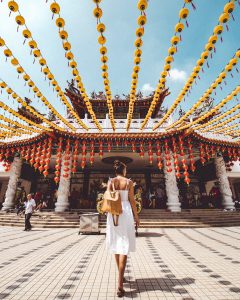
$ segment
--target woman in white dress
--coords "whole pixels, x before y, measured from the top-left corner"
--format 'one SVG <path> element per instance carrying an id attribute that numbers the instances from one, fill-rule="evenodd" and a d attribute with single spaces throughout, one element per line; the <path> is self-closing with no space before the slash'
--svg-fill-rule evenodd
<path id="1" fill-rule="evenodd" d="M 119 191 L 120 193 L 122 205 L 122 214 L 119 215 L 118 226 L 114 226 L 112 215 L 111 213 L 107 213 L 106 240 L 106 245 L 110 253 L 114 254 L 116 261 L 119 273 L 118 280 L 118 286 L 117 297 L 123 297 L 125 292 L 123 288 L 123 282 L 126 282 L 124 275 L 127 259 L 127 255 L 131 252 L 136 252 L 136 241 L 134 219 L 135 217 L 136 225 L 137 227 L 140 224 L 136 206 L 136 202 L 134 198 L 134 191 L 133 182 L 129 179 L 126 178 L 126 173 L 127 169 L 125 164 L 117 160 L 114 163 L 114 170 L 116 175 L 117 176 L 109 180 L 107 189 L 112 190 L 114 189 Z"/>

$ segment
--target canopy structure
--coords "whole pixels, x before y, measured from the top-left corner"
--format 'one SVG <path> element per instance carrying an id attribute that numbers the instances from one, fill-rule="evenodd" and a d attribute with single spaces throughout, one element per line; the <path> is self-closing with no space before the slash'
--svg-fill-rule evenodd
<path id="1" fill-rule="evenodd" d="M 16 70 L 19 78 L 34 93 L 35 99 L 30 100 L 18 94 L 8 82 L 8 77 L 0 73 L 0 88 L 7 93 L 9 101 L 1 97 L 0 106 L 0 156 L 8 170 L 14 155 L 19 155 L 47 177 L 51 158 L 55 157 L 55 182 L 59 181 L 61 164 L 63 155 L 67 171 L 69 166 L 70 153 L 73 153 L 72 172 L 76 172 L 79 157 L 81 161 L 81 168 L 85 167 L 88 155 L 91 165 L 97 152 L 101 157 L 104 151 L 110 152 L 116 147 L 130 147 L 142 157 L 146 151 L 149 157 L 149 162 L 153 163 L 153 156 L 157 156 L 158 166 L 162 168 L 163 155 L 168 162 L 168 169 L 175 168 L 176 176 L 180 176 L 179 165 L 180 160 L 184 171 L 185 181 L 189 183 L 188 170 L 194 171 L 194 161 L 199 158 L 203 164 L 217 153 L 221 154 L 229 161 L 238 161 L 240 154 L 239 99 L 240 86 L 233 74 L 237 69 L 240 56 L 240 50 L 236 49 L 213 81 L 199 99 L 193 99 L 192 107 L 184 111 L 179 105 L 189 98 L 194 85 L 204 76 L 204 67 L 209 67 L 217 48 L 223 44 L 222 37 L 223 32 L 228 31 L 235 13 L 239 17 L 238 1 L 232 0 L 226 1 L 204 48 L 179 94 L 169 107 L 165 102 L 172 90 L 168 87 L 168 81 L 174 60 L 183 42 L 182 35 L 185 30 L 191 30 L 188 26 L 188 16 L 196 9 L 194 0 L 183 0 L 174 31 L 155 90 L 147 96 L 138 91 L 138 81 L 141 74 L 141 67 L 143 56 L 143 41 L 146 34 L 144 28 L 147 22 L 147 11 L 149 3 L 147 0 L 139 0 L 137 4 L 138 16 L 136 22 L 136 38 L 134 42 L 134 56 L 129 93 L 123 96 L 113 95 L 109 77 L 108 52 L 109 44 L 106 38 L 107 30 L 103 17 L 102 0 L 94 0 L 93 14 L 96 19 L 101 69 L 104 91 L 87 94 L 77 61 L 74 55 L 62 9 L 57 1 L 47 1 L 46 9 L 50 8 L 53 20 L 58 29 L 56 33 L 61 41 L 65 54 L 65 58 L 72 73 L 68 86 L 61 87 L 40 48 L 30 28 L 19 3 L 15 1 L 8 1 L 10 18 L 14 18 L 19 35 L 19 42 L 30 48 L 30 55 L 39 66 L 40 73 L 53 89 L 55 96 L 54 102 L 46 97 L 43 88 L 38 86 L 22 64 L 17 53 L 8 46 L 5 36 L 0 36 L 0 50 L 5 55 L 7 64 Z M 227 78 L 234 82 L 234 89 L 222 99 L 213 96 L 217 89 L 223 89 Z M 61 103 L 66 108 L 67 114 L 59 113 L 57 103 Z M 48 114 L 41 112 L 39 103 L 46 107 Z M 174 155 L 174 162 L 171 162 L 170 153 Z M 177 108 L 179 113 L 176 118 Z"/>

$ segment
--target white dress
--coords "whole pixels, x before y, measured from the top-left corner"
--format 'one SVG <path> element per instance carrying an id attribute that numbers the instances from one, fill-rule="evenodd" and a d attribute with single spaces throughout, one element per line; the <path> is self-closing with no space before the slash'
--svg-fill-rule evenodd
<path id="1" fill-rule="evenodd" d="M 127 185 L 127 190 L 118 190 L 120 193 L 122 204 L 122 214 L 119 215 L 118 226 L 114 226 L 112 215 L 111 213 L 107 213 L 106 234 L 106 247 L 110 253 L 115 254 L 121 254 L 126 255 L 130 252 L 136 252 L 136 243 L 135 228 L 134 219 L 130 202 L 128 197 L 129 189 L 128 191 L 129 179 Z"/>

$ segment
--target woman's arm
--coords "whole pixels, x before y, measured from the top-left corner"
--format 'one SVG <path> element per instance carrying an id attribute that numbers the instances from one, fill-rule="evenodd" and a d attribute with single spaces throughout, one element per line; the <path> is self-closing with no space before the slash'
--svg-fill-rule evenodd
<path id="1" fill-rule="evenodd" d="M 133 183 L 134 182 L 130 181 L 129 188 L 129 199 L 133 212 L 136 222 L 136 224 L 138 227 L 140 223 L 139 222 L 139 217 L 137 212 L 136 201 L 134 197 L 134 188 Z"/>

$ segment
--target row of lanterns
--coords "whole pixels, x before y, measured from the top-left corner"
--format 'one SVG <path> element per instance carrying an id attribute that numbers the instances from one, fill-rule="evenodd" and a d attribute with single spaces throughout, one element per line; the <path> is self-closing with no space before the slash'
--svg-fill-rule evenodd
<path id="1" fill-rule="evenodd" d="M 200 156 L 200 160 L 203 165 L 217 154 L 215 152 L 221 152 L 228 160 L 235 161 L 240 160 L 240 148 L 236 148 L 228 146 L 216 146 L 212 144 L 193 141 L 191 137 L 184 137 L 180 135 L 179 136 L 166 139 L 164 141 L 156 140 L 149 140 L 145 142 L 142 140 L 138 141 L 125 139 L 122 141 L 125 146 L 131 146 L 133 152 L 139 152 L 139 156 L 143 158 L 146 152 L 148 153 L 149 163 L 152 164 L 154 155 L 156 155 L 159 170 L 163 168 L 163 161 L 165 161 L 166 172 L 170 173 L 174 171 L 178 180 L 181 176 L 181 170 L 184 177 L 184 181 L 188 184 L 190 183 L 189 175 L 189 171 L 194 172 L 196 168 L 194 159 L 193 146 L 199 150 Z M 96 145 L 96 140 L 83 140 L 79 143 L 79 140 L 75 140 L 73 144 L 71 139 L 64 140 L 61 136 L 58 140 L 54 142 L 52 137 L 49 137 L 32 145 L 15 146 L 17 147 L 0 148 L 0 160 L 5 162 L 7 169 L 10 163 L 10 157 L 14 156 L 16 152 L 19 152 L 21 157 L 46 177 L 48 175 L 50 162 L 53 148 L 53 142 L 57 145 L 56 151 L 55 174 L 54 181 L 59 184 L 61 174 L 65 179 L 70 177 L 70 173 L 77 173 L 77 167 L 79 154 L 81 155 L 80 160 L 80 167 L 84 169 L 87 162 L 87 153 L 89 153 L 89 161 L 92 166 L 94 160 Z M 102 140 L 98 140 L 98 154 L 102 159 L 104 148 L 110 152 L 114 144 L 113 140 L 105 140 L 105 148 Z M 115 144 L 119 146 L 119 141 L 115 140 Z M 79 144 L 82 146 L 79 149 Z M 185 152 L 187 148 L 188 153 Z"/>
<path id="2" fill-rule="evenodd" d="M 4 110 L 17 118 L 18 118 L 31 126 L 34 126 L 39 128 L 37 129 L 30 127 L 29 126 L 29 131 L 32 131 L 37 133 L 41 133 L 41 130 L 45 130 L 45 127 L 41 125 L 36 123 L 29 119 L 23 116 L 16 111 L 11 108 L 7 105 L 1 101 L 0 102 L 0 108 L 2 108 Z"/>
<path id="3" fill-rule="evenodd" d="M 225 126 L 227 124 L 238 119 L 240 117 L 240 113 L 238 113 L 229 118 L 222 122 L 217 123 L 216 125 L 213 125 L 209 127 L 206 126 L 212 125 L 211 124 L 219 121 L 237 111 L 240 109 L 240 104 L 238 104 L 232 108 L 218 117 L 211 120 L 204 124 L 199 125 L 196 129 L 198 130 L 204 127 L 208 127 L 203 130 L 200 131 L 203 132 L 207 132 L 211 131 L 216 128 L 221 128 Z"/>
<path id="4" fill-rule="evenodd" d="M 29 41 L 28 44 L 31 49 L 31 50 L 30 54 L 34 56 L 34 62 L 37 58 L 41 67 L 41 71 L 49 81 L 55 91 L 58 92 L 58 95 L 69 111 L 75 118 L 79 124 L 81 126 L 86 129 L 84 124 L 76 113 L 73 109 L 71 105 L 68 101 L 54 76 L 49 69 L 45 58 L 43 57 L 41 52 L 38 46 L 36 41 L 33 39 L 31 31 L 28 28 L 25 22 L 24 18 L 21 14 L 18 8 L 18 3 L 17 6 L 17 11 L 14 10 L 14 12 L 18 12 L 18 14 L 15 19 L 16 23 L 17 23 L 19 29 L 19 26 L 24 27 L 23 31 L 22 32 L 24 39 L 25 37 L 24 44 L 27 39 Z M 8 5 L 11 12 L 12 11 L 13 3 L 13 2 L 17 3 L 14 1 L 9 1 Z"/>
<path id="5" fill-rule="evenodd" d="M 157 103 L 158 103 L 161 92 L 165 87 L 167 77 L 171 68 L 171 63 L 173 63 L 174 59 L 174 55 L 176 54 L 177 50 L 177 45 L 182 41 L 181 34 L 183 31 L 185 27 L 183 20 L 185 20 L 188 27 L 187 19 L 189 12 L 188 8 L 185 7 L 186 5 L 191 3 L 195 9 L 195 7 L 192 0 L 185 0 L 185 3 L 183 7 L 179 12 L 179 21 L 176 25 L 175 27 L 175 31 L 174 35 L 171 39 L 171 46 L 168 50 L 168 55 L 165 59 L 165 64 L 163 68 L 163 70 L 160 75 L 160 80 L 159 78 L 158 84 L 154 93 L 154 96 L 149 109 L 145 118 L 141 126 L 141 130 L 145 127 L 153 112 Z"/>
<path id="6" fill-rule="evenodd" d="M 11 65 L 15 67 L 18 74 L 22 74 L 23 79 L 27 85 L 31 88 L 34 93 L 55 116 L 60 120 L 67 126 L 73 130 L 75 130 L 75 128 L 64 118 L 56 110 L 43 94 L 41 92 L 30 77 L 19 63 L 19 62 L 15 56 L 13 56 L 12 51 L 6 46 L 5 42 L 1 37 L 0 39 L 0 47 L 5 47 L 4 53 L 6 57 L 6 59 L 11 59 Z M 14 92 L 10 93 L 13 94 L 13 93 Z"/>
<path id="7" fill-rule="evenodd" d="M 136 92 L 138 84 L 138 74 L 140 70 L 140 67 L 142 52 L 141 48 L 143 44 L 142 38 L 144 34 L 144 27 L 147 21 L 146 12 L 145 12 L 148 6 L 148 1 L 146 0 L 139 0 L 137 6 L 140 11 L 140 15 L 137 20 L 138 26 L 139 26 L 136 31 L 136 35 L 137 37 L 134 44 L 136 48 L 134 54 L 134 65 L 132 74 L 132 78 L 130 92 L 130 96 L 129 107 L 127 117 L 127 130 L 129 130 L 131 123 L 133 113 L 134 109 L 134 105 L 136 100 Z"/>
<path id="8" fill-rule="evenodd" d="M 22 99 L 15 91 L 13 91 L 11 87 L 9 87 L 5 81 L 0 81 L 0 88 L 5 89 L 8 94 L 9 95 L 20 104 L 33 115 L 40 119 L 45 123 L 49 125 L 49 127 L 52 127 L 60 131 L 62 131 L 62 128 L 56 125 L 55 123 L 51 122 L 47 119 L 41 114 L 39 113 L 34 109 L 30 106 L 29 106 L 27 102 Z M 44 127 L 44 130 L 48 130 L 48 128 Z M 39 124 L 37 124 L 33 126 L 37 126 Z"/>
<path id="9" fill-rule="evenodd" d="M 86 105 L 88 111 L 91 116 L 94 123 L 97 128 L 101 131 L 101 127 L 93 110 L 91 102 L 90 102 L 83 84 L 77 67 L 77 63 L 71 50 L 71 44 L 68 39 L 68 33 L 65 28 L 65 21 L 60 15 L 60 5 L 56 2 L 55 1 L 51 3 L 50 8 L 53 14 L 58 16 L 56 20 L 56 26 L 58 27 L 59 31 L 59 36 L 62 41 L 63 48 L 65 51 L 65 56 L 68 62 L 68 66 L 72 69 L 72 73 L 74 77 L 80 91 L 83 99 Z M 85 128 L 86 130 L 86 125 Z"/>
<path id="10" fill-rule="evenodd" d="M 234 90 L 217 105 L 215 106 L 209 111 L 204 114 L 200 117 L 195 120 L 196 121 L 191 122 L 185 126 L 180 127 L 180 129 L 184 129 L 189 127 L 202 121 L 209 117 L 209 116 L 218 112 L 220 108 L 221 108 L 224 106 L 235 97 L 240 93 L 240 86 L 237 86 Z M 200 125 L 193 128 L 197 130 L 198 129 L 206 127 L 207 126 L 206 124 L 208 123 L 204 123 L 203 126 Z M 223 115 L 223 114 L 219 116 L 217 120 L 218 121 L 224 118 Z M 224 116 L 227 116 L 228 114 L 228 110 L 225 115 Z M 216 120 L 216 118 L 211 120 L 212 121 Z M 202 126 L 200 127 L 198 126 Z"/>
<path id="11" fill-rule="evenodd" d="M 229 17 L 230 15 L 233 11 L 235 7 L 235 3 L 234 5 L 235 0 L 231 0 L 231 1 L 227 3 L 224 7 L 223 12 L 219 17 L 219 22 L 217 23 L 219 24 L 214 27 L 213 32 L 205 46 L 205 48 L 197 62 L 195 67 L 194 68 L 185 85 L 180 93 L 177 97 L 174 102 L 169 109 L 162 119 L 155 125 L 153 129 L 155 130 L 161 126 L 168 118 L 184 98 L 187 94 L 191 88 L 197 77 L 199 77 L 199 73 L 202 69 L 204 64 L 207 63 L 207 59 L 212 56 L 212 51 L 216 50 L 215 46 L 224 29 L 224 24 L 225 24 L 229 21 Z"/>
<path id="12" fill-rule="evenodd" d="M 233 67 L 236 66 L 240 57 L 240 50 L 238 50 L 235 54 L 233 58 L 230 59 L 230 60 L 223 71 L 221 72 L 217 78 L 205 92 L 201 98 L 178 120 L 169 126 L 169 128 L 172 128 L 179 124 L 180 124 L 188 117 L 201 105 L 208 99 L 209 99 L 214 90 L 218 87 L 217 86 L 222 84 L 222 82 L 226 77 L 228 72 L 231 72 Z M 181 129 L 190 127 L 192 125 L 196 124 L 200 121 L 203 120 L 208 117 L 214 112 L 216 111 L 224 105 L 229 101 L 235 96 L 236 96 L 240 89 L 239 85 L 232 93 L 232 94 L 227 96 L 221 103 L 223 103 L 214 107 L 213 110 L 209 111 L 205 116 L 206 117 L 199 118 L 193 122 L 189 122 L 188 124 L 183 127 L 180 127 Z"/>
<path id="13" fill-rule="evenodd" d="M 101 22 L 101 18 L 103 13 L 101 8 L 99 6 L 99 2 L 101 1 L 92 0 L 96 3 L 96 7 L 93 11 L 94 16 L 97 18 L 97 30 L 100 35 L 98 38 L 98 42 L 100 45 L 101 62 L 103 63 L 101 67 L 102 71 L 102 75 L 103 79 L 107 102 L 109 112 L 109 116 L 112 127 L 115 132 L 116 127 L 115 126 L 114 115 L 112 101 L 112 95 L 110 87 L 108 70 L 108 66 L 107 64 L 108 60 L 106 42 L 106 38 L 104 35 L 106 28 L 105 24 Z"/>

